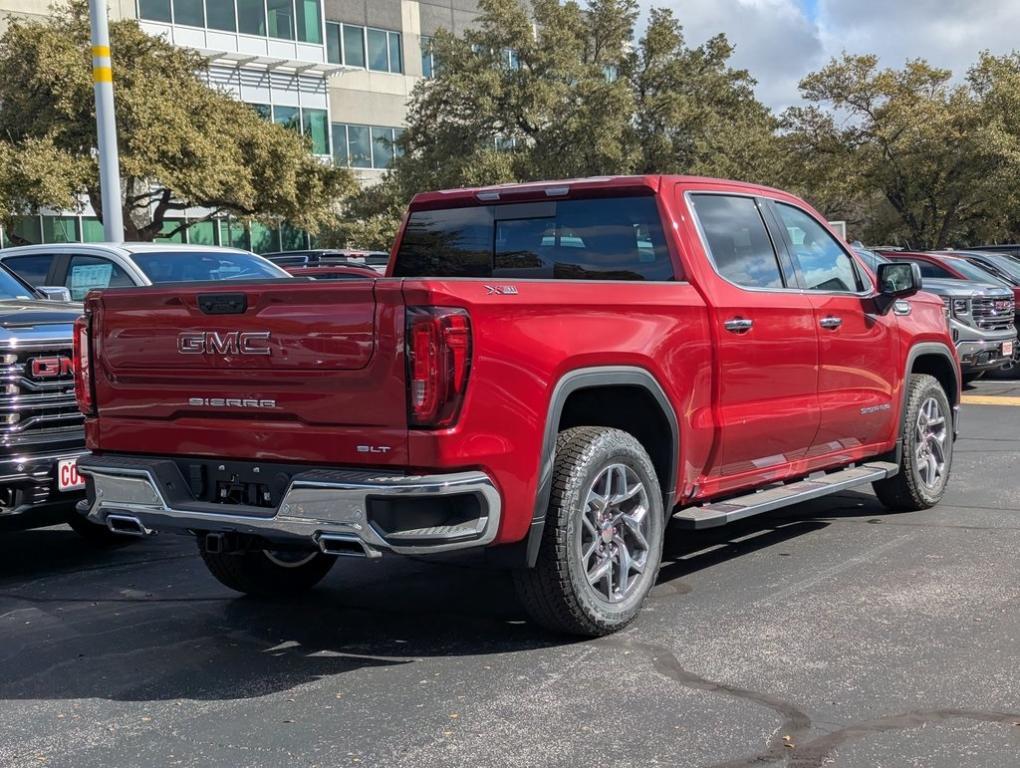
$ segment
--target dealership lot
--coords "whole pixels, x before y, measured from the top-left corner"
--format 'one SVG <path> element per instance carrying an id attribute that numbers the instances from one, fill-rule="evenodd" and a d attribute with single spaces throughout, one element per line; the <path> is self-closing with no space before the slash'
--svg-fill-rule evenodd
<path id="1" fill-rule="evenodd" d="M 1020 747 L 1020 578 L 1016 566 L 1020 548 L 1020 382 L 981 381 L 967 391 L 948 498 L 933 511 L 903 514 L 886 513 L 869 493 L 847 492 L 715 532 L 672 535 L 658 584 L 638 621 L 621 634 L 588 643 L 558 640 L 525 623 L 506 576 L 469 567 L 390 558 L 340 562 L 321 587 L 301 599 L 274 603 L 237 598 L 210 578 L 188 539 L 163 536 L 97 555 L 63 527 L 3 535 L 0 562 L 0 766 L 222 765 L 313 766 L 751 765 L 763 759 L 793 766 L 1015 766 Z"/>

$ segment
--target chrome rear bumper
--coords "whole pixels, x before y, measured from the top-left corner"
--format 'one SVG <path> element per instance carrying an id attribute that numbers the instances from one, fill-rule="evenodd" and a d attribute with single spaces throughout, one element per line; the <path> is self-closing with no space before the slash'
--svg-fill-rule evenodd
<path id="1" fill-rule="evenodd" d="M 501 499 L 495 485 L 485 473 L 476 471 L 437 475 L 399 476 L 337 470 L 312 470 L 294 475 L 280 504 L 274 509 L 204 502 L 182 497 L 182 490 L 160 470 L 161 461 L 130 457 L 87 456 L 79 461 L 79 472 L 90 479 L 90 500 L 78 506 L 90 521 L 118 530 L 126 516 L 137 520 L 141 532 L 162 531 L 205 533 L 232 533 L 257 536 L 271 542 L 302 543 L 333 552 L 329 542 L 341 539 L 364 544 L 367 555 L 378 549 L 404 554 L 419 554 L 484 546 L 494 540 L 500 523 Z M 372 518 L 371 506 L 391 502 L 411 503 L 423 499 L 434 511 L 436 499 L 463 506 L 473 512 L 466 519 L 463 515 L 454 523 L 385 530 Z"/>

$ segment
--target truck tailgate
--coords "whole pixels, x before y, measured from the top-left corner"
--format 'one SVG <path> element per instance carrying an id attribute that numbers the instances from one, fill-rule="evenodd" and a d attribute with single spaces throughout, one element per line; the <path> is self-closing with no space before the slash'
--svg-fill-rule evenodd
<path id="1" fill-rule="evenodd" d="M 161 435 L 176 453 L 270 460 L 381 464 L 398 462 L 405 457 L 407 424 L 403 346 L 403 304 L 398 281 L 305 282 L 296 280 L 236 285 L 225 283 L 103 291 L 86 305 L 91 314 L 96 395 L 104 449 L 160 454 Z"/>

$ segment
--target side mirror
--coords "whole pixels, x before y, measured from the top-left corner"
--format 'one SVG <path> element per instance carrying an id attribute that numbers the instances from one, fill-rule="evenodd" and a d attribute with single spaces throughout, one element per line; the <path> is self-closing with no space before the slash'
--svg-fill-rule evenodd
<path id="1" fill-rule="evenodd" d="M 35 288 L 42 296 L 46 300 L 65 302 L 71 302 L 72 298 L 69 289 L 63 286 L 39 286 Z"/>
<path id="2" fill-rule="evenodd" d="M 900 262 L 882 263 L 877 266 L 877 278 L 879 295 L 874 299 L 881 314 L 885 314 L 897 299 L 901 299 L 916 294 L 922 287 L 922 277 L 919 266 L 915 263 Z"/>
<path id="3" fill-rule="evenodd" d="M 916 294 L 922 287 L 922 277 L 920 268 L 916 263 L 900 262 L 878 264 L 877 273 L 878 285 L 880 294 L 893 298 L 902 298 Z"/>

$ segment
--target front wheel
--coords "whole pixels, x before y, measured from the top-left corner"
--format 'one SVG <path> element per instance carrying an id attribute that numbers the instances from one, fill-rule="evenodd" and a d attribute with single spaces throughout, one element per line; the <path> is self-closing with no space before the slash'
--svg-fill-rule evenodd
<path id="1" fill-rule="evenodd" d="M 296 594 L 309 590 L 325 577 L 334 564 L 336 558 L 319 552 L 294 552 L 257 550 L 234 553 L 212 553 L 199 546 L 201 556 L 212 575 L 225 586 L 236 591 L 257 596 L 282 596 Z"/>
<path id="2" fill-rule="evenodd" d="M 664 524 L 663 501 L 655 470 L 643 446 L 631 434 L 615 429 L 595 427 L 576 427 L 558 434 L 551 496 L 536 567 L 515 572 L 515 586 L 522 604 L 534 622 L 554 631 L 591 637 L 608 634 L 624 627 L 634 618 L 655 581 L 661 558 Z"/>
<path id="3" fill-rule="evenodd" d="M 891 478 L 874 483 L 873 487 L 880 501 L 888 508 L 895 510 L 912 511 L 930 508 L 939 502 L 944 494 L 951 470 L 953 447 L 952 410 L 947 397 L 938 380 L 927 374 L 912 374 L 907 383 L 908 389 L 902 439 L 903 446 L 899 473 Z"/>

